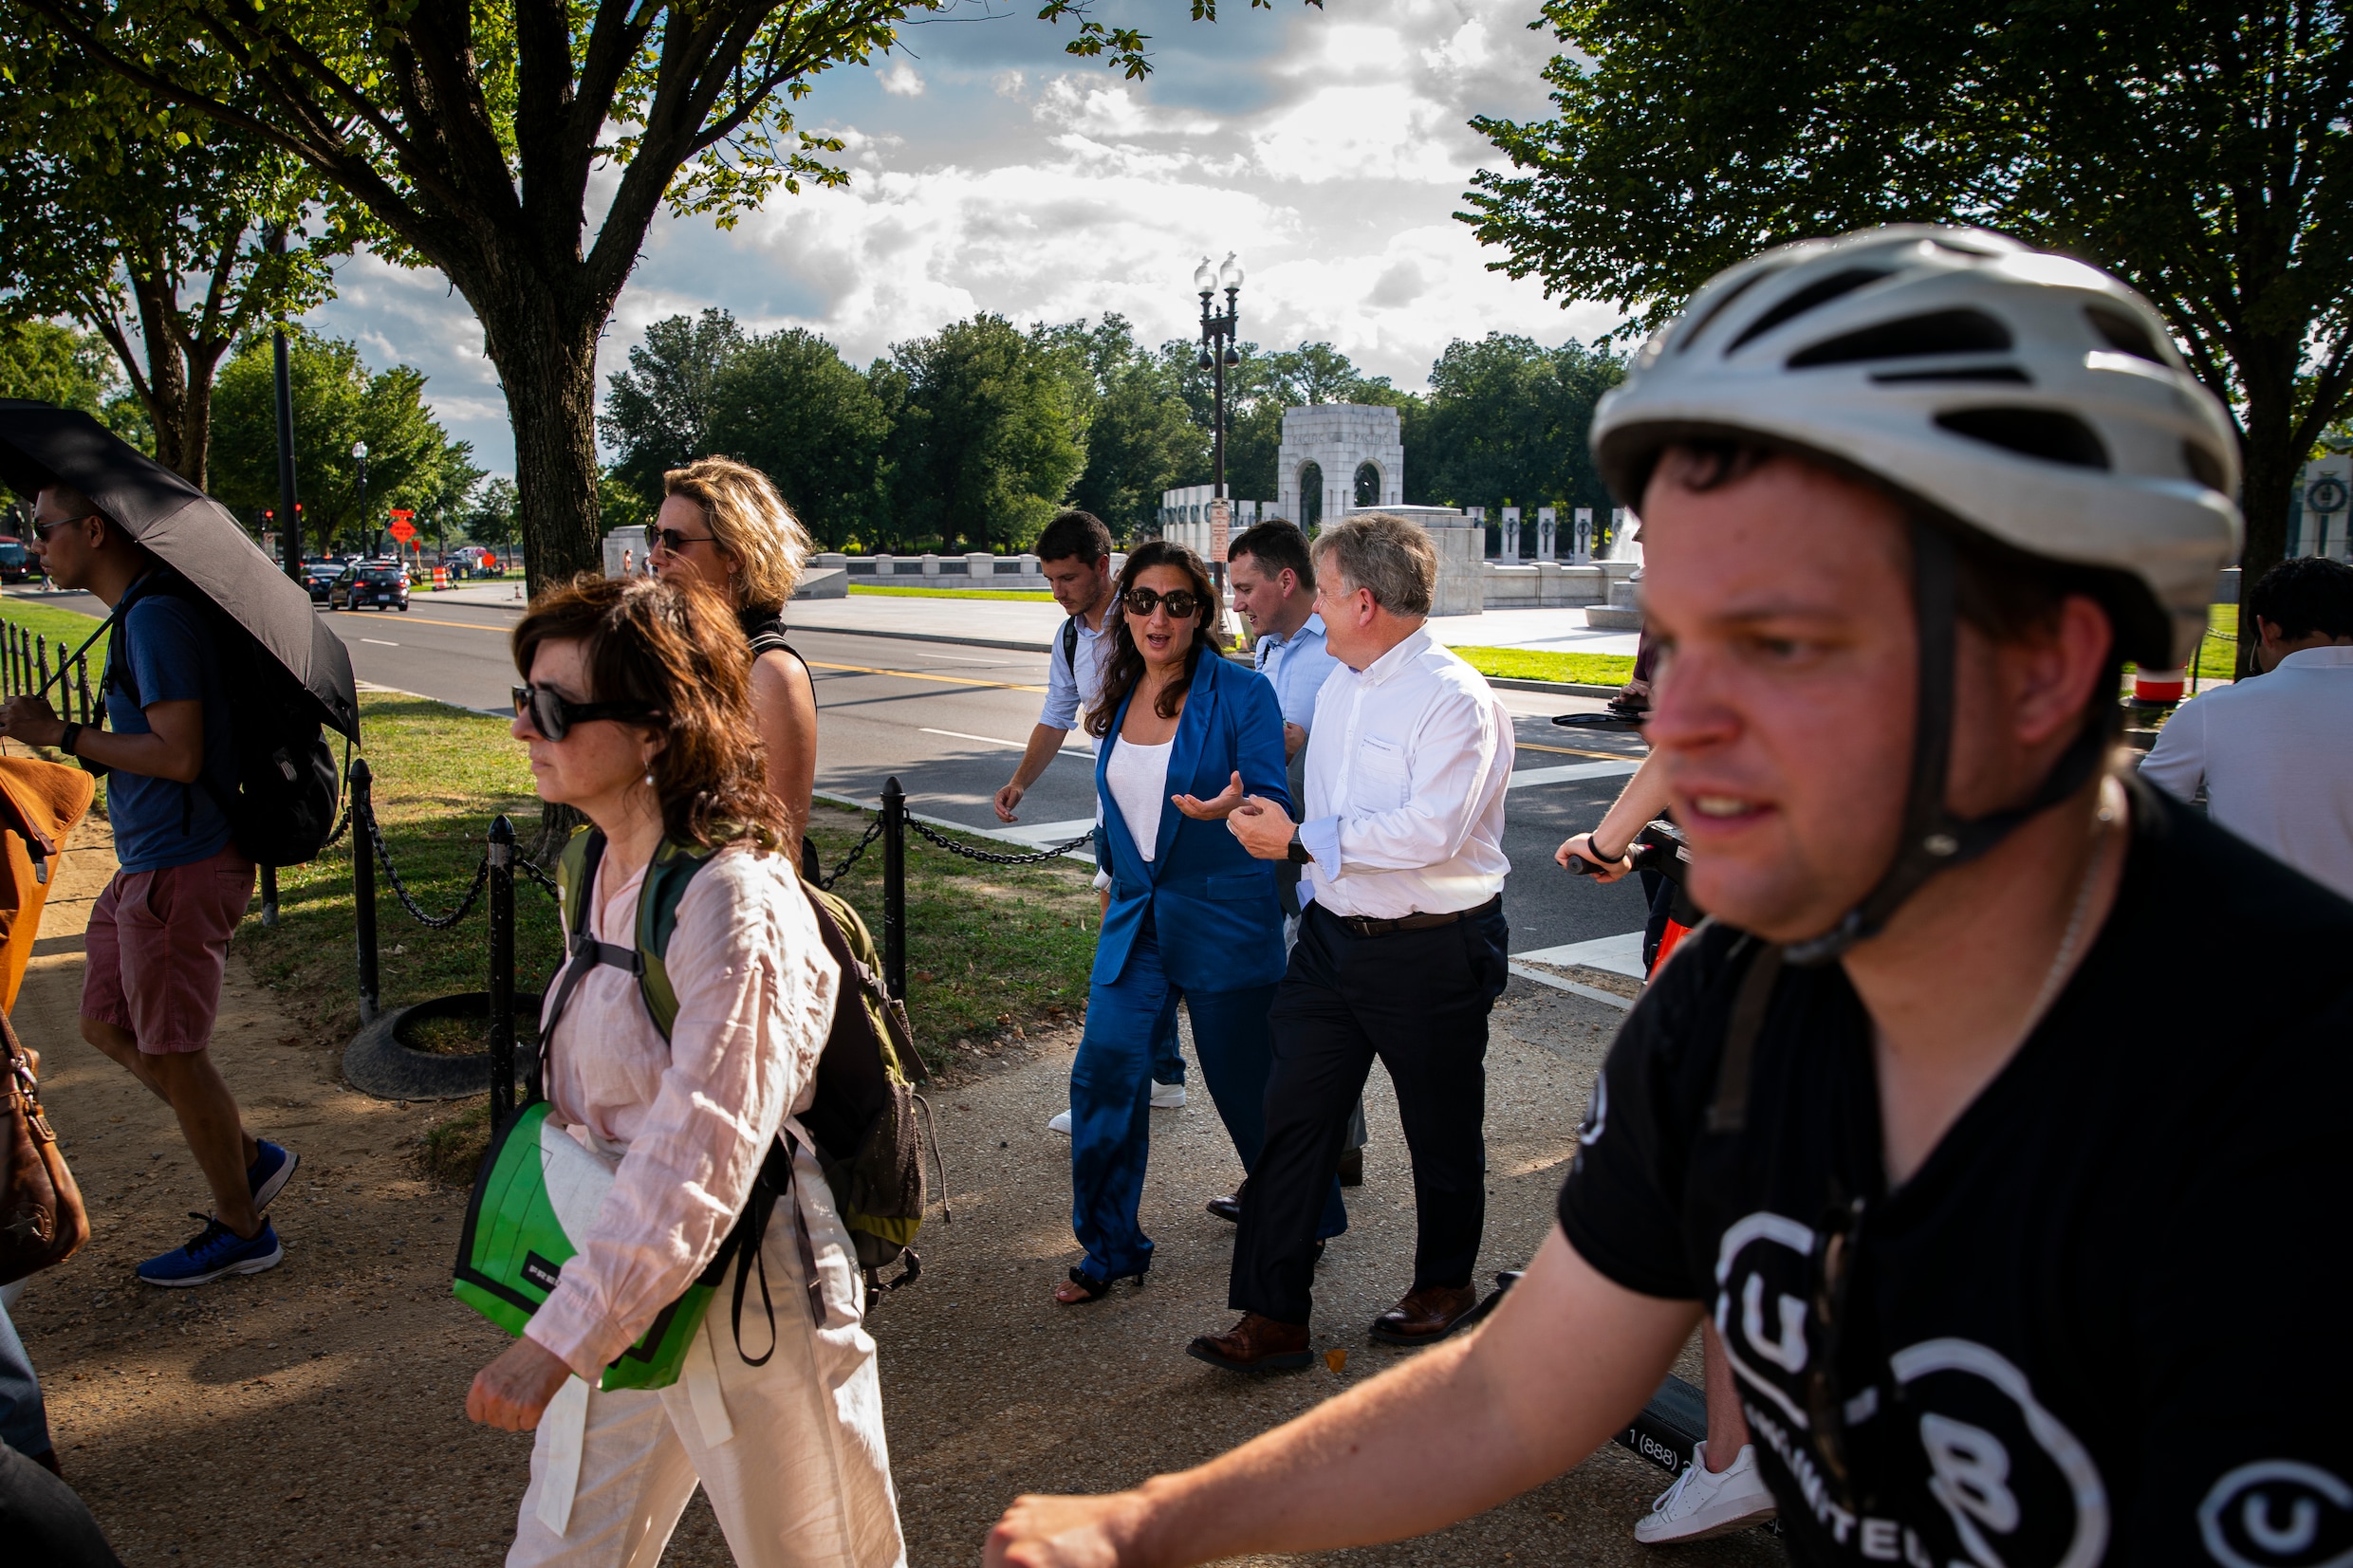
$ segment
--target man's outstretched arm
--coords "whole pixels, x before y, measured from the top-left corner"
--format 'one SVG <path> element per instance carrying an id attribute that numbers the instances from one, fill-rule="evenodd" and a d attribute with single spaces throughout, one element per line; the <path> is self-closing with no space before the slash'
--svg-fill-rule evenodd
<path id="1" fill-rule="evenodd" d="M 1697 1318 L 1697 1304 L 1641 1296 L 1615 1284 L 1584 1264 L 1556 1227 L 1525 1277 L 1486 1324 L 1465 1339 L 1441 1345 L 1196 1469 L 1152 1479 L 1135 1491 L 1098 1497 L 1021 1497 L 988 1538 L 985 1561 L 992 1568 L 1176 1568 L 1247 1553 L 1292 1553 L 1393 1540 L 1424 1534 L 1488 1508 L 1568 1468 L 1626 1425 L 1658 1387 Z"/>

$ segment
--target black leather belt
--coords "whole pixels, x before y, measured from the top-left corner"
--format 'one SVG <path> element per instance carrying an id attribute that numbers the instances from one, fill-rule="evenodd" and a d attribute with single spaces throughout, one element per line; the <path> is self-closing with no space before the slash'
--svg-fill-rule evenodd
<path id="1" fill-rule="evenodd" d="M 1323 912 L 1357 936 L 1371 937 L 1442 927 L 1499 911 L 1501 903 L 1500 892 L 1481 905 L 1467 910 L 1437 913 L 1416 913 L 1401 917 L 1386 918 L 1339 914 L 1327 910 Z"/>

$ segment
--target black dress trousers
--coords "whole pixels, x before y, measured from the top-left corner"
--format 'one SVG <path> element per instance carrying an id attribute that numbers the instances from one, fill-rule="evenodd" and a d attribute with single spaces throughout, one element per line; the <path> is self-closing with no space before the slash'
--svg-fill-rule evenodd
<path id="1" fill-rule="evenodd" d="M 1476 1261 L 1484 1220 L 1484 1064 L 1490 1011 L 1507 982 L 1507 926 L 1500 905 L 1443 927 L 1360 937 L 1318 904 L 1309 905 L 1271 1012 L 1273 1065 L 1266 1093 L 1266 1140 L 1246 1190 L 1230 1285 L 1230 1306 L 1292 1324 L 1310 1319 L 1315 1227 L 1345 1138 L 1349 1115 L 1377 1058 L 1392 1076 L 1413 1170 L 1418 1230 L 1412 1289 L 1469 1284 Z"/>

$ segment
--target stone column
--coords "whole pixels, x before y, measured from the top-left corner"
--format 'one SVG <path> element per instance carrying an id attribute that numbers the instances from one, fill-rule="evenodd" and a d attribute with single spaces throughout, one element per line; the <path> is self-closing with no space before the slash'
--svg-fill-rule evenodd
<path id="1" fill-rule="evenodd" d="M 984 585 L 993 581 L 995 556 L 991 552 L 970 552 L 965 557 L 967 577 L 977 585 Z"/>
<path id="2" fill-rule="evenodd" d="M 1224 498 L 1214 498 L 1209 505 L 1209 550 L 1205 558 L 1214 563 L 1224 563 L 1227 558 L 1227 548 L 1232 533 L 1231 502 Z"/>
<path id="3" fill-rule="evenodd" d="M 1478 559 L 1486 560 L 1485 521 L 1485 507 L 1480 506 L 1462 507 L 1462 514 L 1468 521 L 1470 525 L 1477 529 L 1477 544 Z"/>
<path id="4" fill-rule="evenodd" d="M 888 553 L 877 553 L 874 558 L 875 575 L 879 578 L 887 578 L 894 575 L 895 565 L 894 557 Z"/>
<path id="5" fill-rule="evenodd" d="M 920 574 L 927 578 L 936 579 L 940 574 L 940 558 L 937 554 L 926 552 L 921 558 Z"/>
<path id="6" fill-rule="evenodd" d="M 1498 558 L 1504 563 L 1515 564 L 1519 562 L 1522 509 L 1515 506 L 1507 506 L 1501 509 L 1501 547 Z"/>
<path id="7" fill-rule="evenodd" d="M 1549 507 L 1538 507 L 1537 559 L 1539 563 L 1552 563 L 1557 561 L 1556 540 L 1556 508 Z"/>
<path id="8" fill-rule="evenodd" d="M 1575 564 L 1590 564 L 1593 559 L 1593 510 L 1588 507 L 1580 507 L 1573 510 L 1573 526 L 1574 535 L 1571 560 Z"/>

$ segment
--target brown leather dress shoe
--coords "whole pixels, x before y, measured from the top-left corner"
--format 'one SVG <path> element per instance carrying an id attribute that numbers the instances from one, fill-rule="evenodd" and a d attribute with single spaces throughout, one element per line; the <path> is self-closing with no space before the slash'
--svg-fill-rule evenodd
<path id="1" fill-rule="evenodd" d="M 1431 1287 L 1409 1293 L 1398 1305 L 1376 1319 L 1369 1330 L 1372 1339 L 1389 1344 L 1420 1345 L 1437 1342 L 1454 1331 L 1474 1311 L 1478 1299 L 1474 1286 L 1458 1287 Z"/>
<path id="2" fill-rule="evenodd" d="M 1308 1346 L 1308 1326 L 1279 1323 L 1255 1312 L 1244 1314 L 1234 1327 L 1223 1335 L 1196 1337 L 1188 1347 L 1187 1354 L 1216 1366 L 1236 1372 L 1254 1373 L 1305 1369 L 1315 1359 Z"/>

